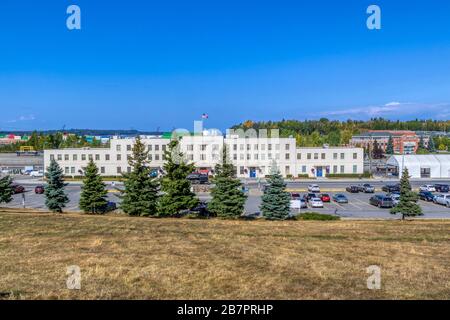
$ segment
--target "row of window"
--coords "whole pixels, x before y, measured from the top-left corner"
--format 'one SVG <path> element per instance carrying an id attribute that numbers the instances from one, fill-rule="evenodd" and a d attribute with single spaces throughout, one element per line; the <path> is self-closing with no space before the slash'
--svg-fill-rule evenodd
<path id="1" fill-rule="evenodd" d="M 147 145 L 148 151 L 161 151 L 159 150 L 165 151 L 167 145 L 163 144 L 164 145 Z M 117 146 L 116 144 L 116 151 L 121 152 L 122 150 L 122 145 L 118 144 Z M 126 145 L 126 151 L 132 151 L 132 149 L 133 145 Z"/>
<path id="2" fill-rule="evenodd" d="M 100 154 L 81 154 L 81 158 L 80 156 L 81 161 L 85 161 L 90 160 L 100 161 L 101 159 Z M 50 160 L 54 160 L 61 161 L 70 161 L 70 155 L 68 154 L 63 155 L 61 154 L 57 154 L 55 159 L 55 155 L 50 155 Z M 155 155 L 149 154 L 147 158 L 151 161 L 156 160 L 154 161 L 164 160 L 165 158 L 164 154 L 153 154 Z M 79 160 L 78 154 L 72 154 L 72 161 L 78 161 L 78 158 Z M 115 160 L 120 161 L 123 159 L 122 154 L 117 154 L 115 158 Z M 104 160 L 106 161 L 110 161 L 111 160 L 111 156 L 109 154 L 105 154 Z M 129 155 L 126 155 L 127 160 L 131 158 L 131 154 L 127 154 Z"/>

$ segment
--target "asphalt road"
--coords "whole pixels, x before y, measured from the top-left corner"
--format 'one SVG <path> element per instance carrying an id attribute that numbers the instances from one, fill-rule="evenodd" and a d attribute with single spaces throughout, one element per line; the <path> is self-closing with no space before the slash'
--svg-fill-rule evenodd
<path id="1" fill-rule="evenodd" d="M 342 217 L 357 218 L 379 218 L 388 219 L 399 218 L 390 214 L 389 209 L 381 209 L 369 204 L 369 198 L 373 195 L 360 193 L 358 194 L 351 194 L 345 191 L 345 187 L 352 184 L 357 184 L 367 182 L 363 180 L 350 182 L 329 180 L 325 181 L 289 182 L 287 187 L 289 191 L 303 193 L 307 191 L 307 185 L 311 183 L 318 184 L 321 188 L 321 192 L 327 193 L 331 195 L 335 193 L 345 193 L 349 200 L 349 204 L 339 204 L 332 202 L 324 204 L 324 208 L 303 209 L 299 212 L 311 211 L 330 214 L 335 214 Z M 24 186 L 26 190 L 24 194 L 26 208 L 45 209 L 45 199 L 44 195 L 38 195 L 34 193 L 34 187 L 38 184 L 42 182 L 37 179 L 24 178 L 18 178 L 15 182 Z M 426 202 L 421 200 L 419 203 L 422 207 L 424 212 L 423 218 L 441 218 L 450 219 L 450 208 L 436 204 Z M 247 183 L 249 190 L 249 196 L 245 208 L 246 213 L 252 213 L 259 212 L 259 206 L 261 202 L 261 191 L 258 187 L 258 183 Z M 66 209 L 70 211 L 77 211 L 81 188 L 80 183 L 70 183 L 66 188 L 70 200 Z M 114 186 L 108 183 L 108 199 L 119 204 L 120 200 Z M 23 194 L 14 195 L 13 201 L 5 206 L 19 208 L 23 207 Z M 369 181 L 376 189 L 376 193 L 381 193 L 381 187 L 387 183 L 378 181 Z M 421 185 L 438 183 L 435 181 L 422 181 L 412 181 L 413 188 L 417 188 Z M 199 194 L 199 199 L 207 201 L 211 198 L 209 194 Z M 450 184 L 450 181 L 439 181 L 439 183 L 445 183 Z M 396 181 L 389 181 L 390 184 Z M 116 186 L 121 187 L 118 183 Z"/>

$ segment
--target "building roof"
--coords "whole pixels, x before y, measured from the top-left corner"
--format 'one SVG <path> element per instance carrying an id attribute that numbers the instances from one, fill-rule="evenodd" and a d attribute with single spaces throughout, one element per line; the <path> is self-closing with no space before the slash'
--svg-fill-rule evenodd
<path id="1" fill-rule="evenodd" d="M 450 165 L 450 154 L 446 154 L 444 155 L 394 155 L 390 157 L 387 161 L 387 165 L 403 166 L 410 167 L 424 165 L 434 166 L 438 166 L 443 164 Z"/>

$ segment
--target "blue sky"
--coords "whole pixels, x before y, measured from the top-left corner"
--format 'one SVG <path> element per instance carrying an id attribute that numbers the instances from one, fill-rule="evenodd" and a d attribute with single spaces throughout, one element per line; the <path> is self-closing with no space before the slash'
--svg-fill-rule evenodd
<path id="1" fill-rule="evenodd" d="M 332 119 L 365 119 L 376 116 L 398 119 L 430 118 L 450 120 L 450 2 L 442 0 L 392 1 L 365 0 L 327 1 L 252 1 L 215 1 L 73 0 L 69 1 L 1 0 L 0 8 L 0 130 L 75 128 L 166 130 L 183 127 L 190 129 L 203 112 L 210 114 L 206 126 L 223 129 L 245 120 L 313 119 L 325 116 Z M 382 30 L 371 31 L 366 28 L 366 9 L 371 4 L 378 4 L 382 11 Z M 69 31 L 66 27 L 66 8 L 74 3 L 81 8 L 81 30 Z"/>

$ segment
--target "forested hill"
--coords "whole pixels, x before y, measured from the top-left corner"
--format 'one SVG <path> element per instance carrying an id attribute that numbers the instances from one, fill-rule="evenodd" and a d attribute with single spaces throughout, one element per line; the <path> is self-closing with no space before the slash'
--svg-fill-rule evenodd
<path id="1" fill-rule="evenodd" d="M 335 146 L 348 144 L 353 135 L 369 130 L 400 130 L 423 131 L 439 131 L 450 132 L 450 120 L 445 121 L 429 120 L 393 121 L 381 118 L 376 118 L 366 121 L 356 121 L 350 120 L 344 121 L 330 120 L 323 118 L 319 120 L 310 120 L 300 121 L 296 120 L 266 121 L 254 122 L 250 120 L 244 122 L 233 127 L 235 129 L 239 128 L 246 129 L 252 128 L 257 130 L 260 129 L 279 129 L 282 137 L 292 136 L 296 138 L 298 146 L 319 146 L 326 143 Z"/>

